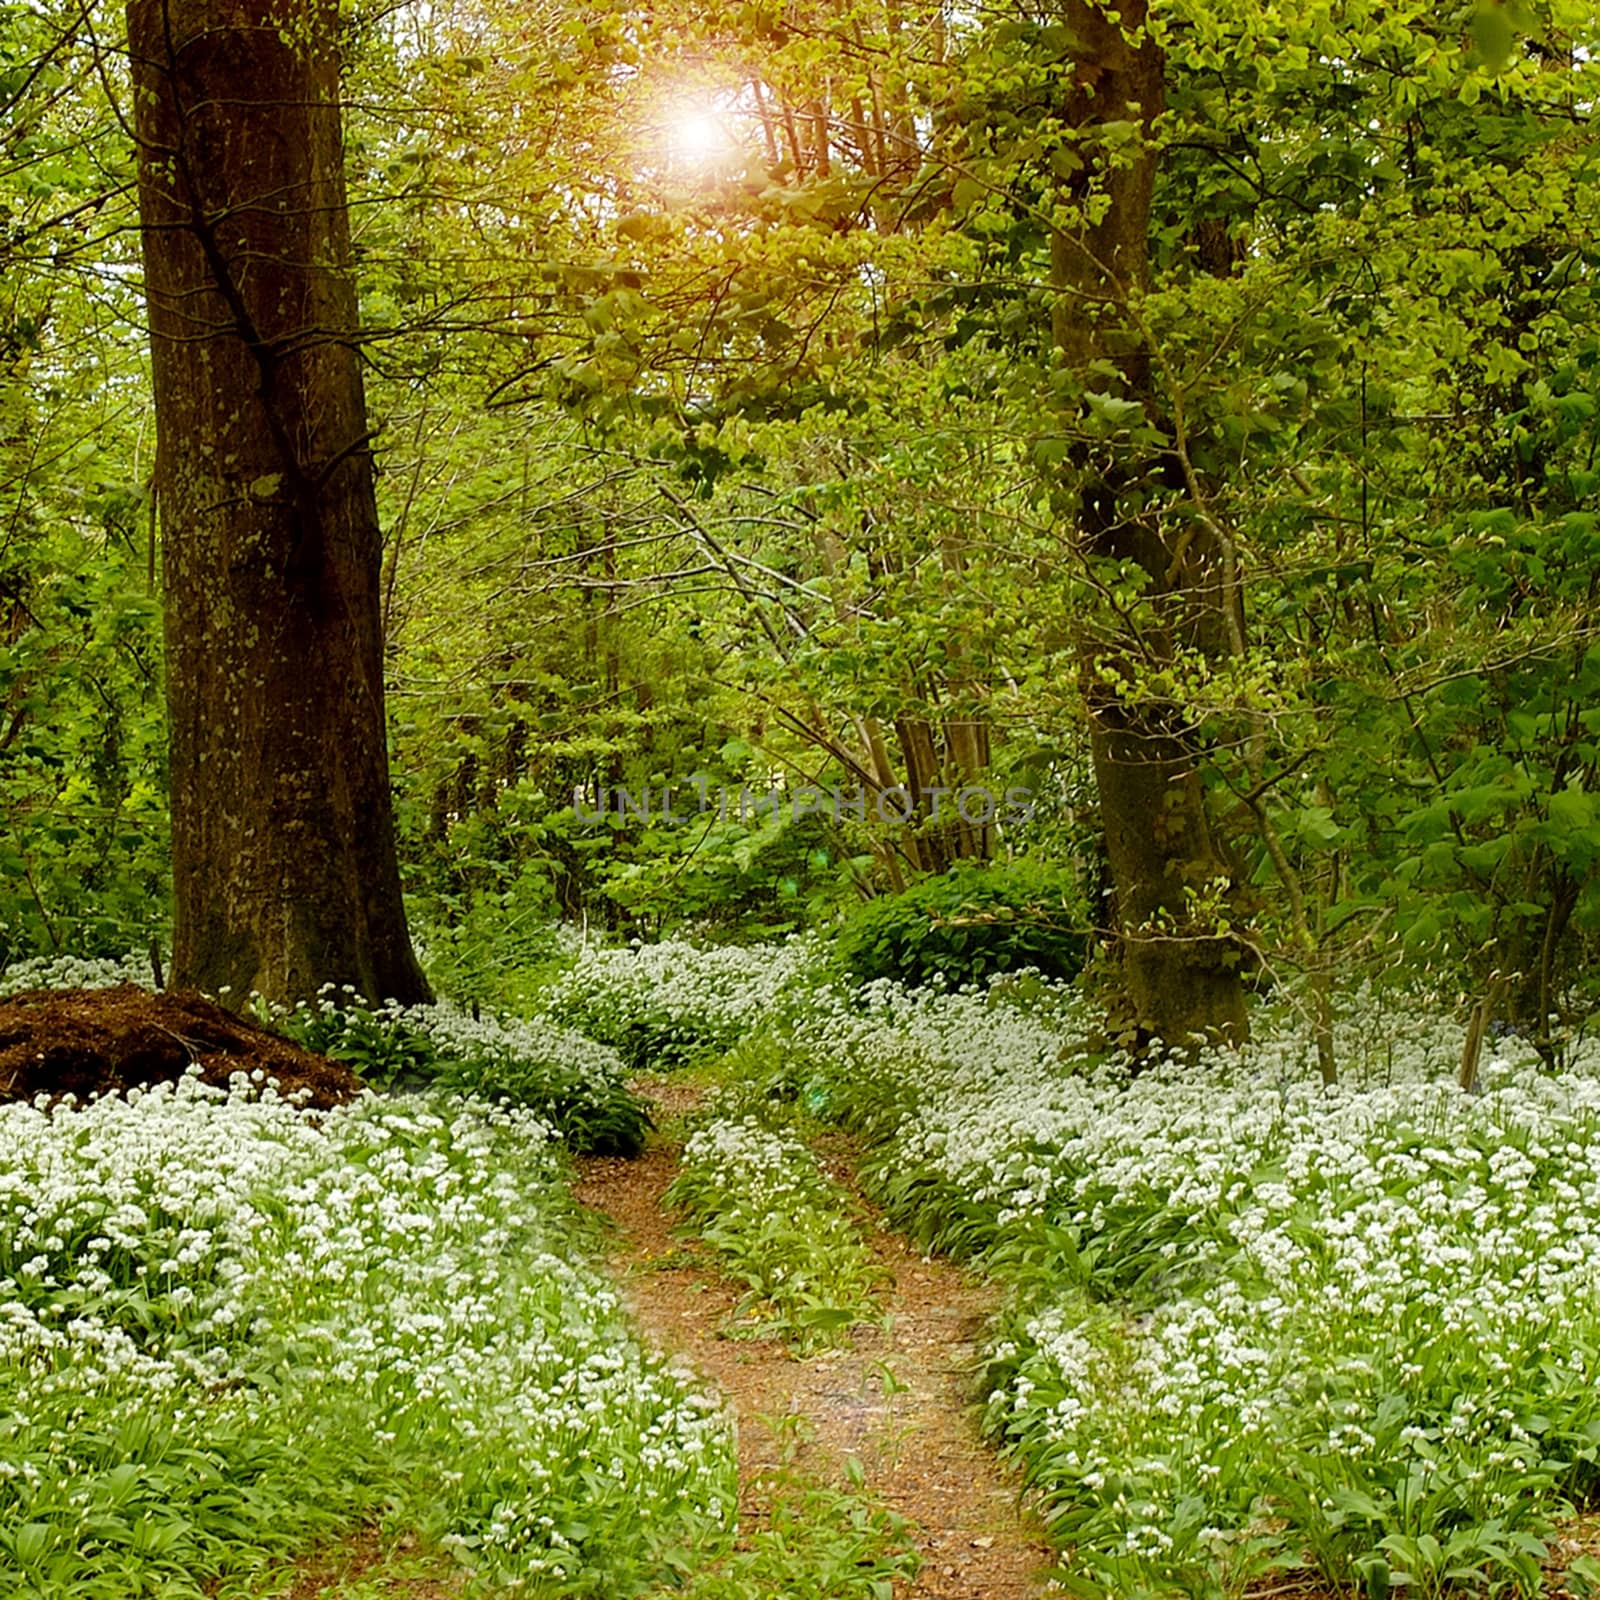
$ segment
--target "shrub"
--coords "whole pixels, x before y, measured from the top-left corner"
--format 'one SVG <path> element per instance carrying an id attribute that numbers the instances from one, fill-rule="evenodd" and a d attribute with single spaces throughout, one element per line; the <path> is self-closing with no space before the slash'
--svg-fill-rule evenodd
<path id="1" fill-rule="evenodd" d="M 915 986 L 942 979 L 955 986 L 980 982 L 997 973 L 1031 967 L 1052 978 L 1074 978 L 1083 966 L 1087 942 L 1081 893 L 1070 871 L 1023 860 L 1000 864 L 964 862 L 897 895 L 870 902 L 848 916 L 836 940 L 834 962 L 839 975 L 858 985 L 886 978 Z"/>

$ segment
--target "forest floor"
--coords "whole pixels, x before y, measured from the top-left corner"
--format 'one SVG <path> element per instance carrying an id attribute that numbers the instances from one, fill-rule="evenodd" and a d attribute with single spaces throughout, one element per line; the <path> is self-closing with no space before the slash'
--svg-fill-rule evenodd
<path id="1" fill-rule="evenodd" d="M 735 1429 L 739 1466 L 741 1550 L 789 1527 L 797 1488 L 817 1487 L 808 1515 L 849 1519 L 879 1507 L 897 1517 L 901 1547 L 913 1547 L 922 1564 L 915 1578 L 896 1581 L 895 1600 L 1044 1600 L 1055 1556 L 1020 1494 L 1018 1477 L 978 1436 L 975 1388 L 979 1342 L 997 1303 L 997 1287 L 942 1260 L 927 1258 L 882 1220 L 859 1190 L 859 1149 L 838 1130 L 811 1130 L 811 1146 L 830 1175 L 850 1192 L 882 1277 L 882 1321 L 856 1324 L 843 1345 L 802 1358 L 780 1337 L 754 1334 L 741 1285 L 719 1272 L 709 1251 L 678 1228 L 663 1199 L 680 1168 L 680 1120 L 707 1092 L 690 1077 L 639 1080 L 661 1126 L 637 1159 L 587 1158 L 578 1161 L 573 1196 L 598 1222 L 603 1259 L 647 1339 L 720 1391 Z M 467 1577 L 448 1555 L 412 1536 L 365 1526 L 280 1569 L 262 1595 L 279 1600 L 461 1600 Z M 206 1011 L 142 1012 L 113 990 L 100 1005 L 72 1013 L 72 1051 L 51 1064 L 117 1079 L 133 1069 L 135 1051 L 107 1047 L 103 1032 L 135 1019 L 145 1030 L 143 1049 L 158 1054 L 177 1046 L 173 1068 L 195 1059 L 214 1078 L 248 1064 L 257 1040 L 231 1037 Z M 1551 1600 L 1572 1600 L 1595 1591 L 1562 1583 L 1576 1559 L 1600 1553 L 1600 1515 L 1571 1517 L 1551 1539 L 1544 1594 Z M 1246 1587 L 1241 1600 L 1347 1600 L 1307 1575 L 1277 1572 Z M 28 995 L 13 1012 L 0 1007 L 0 1066 L 10 1045 L 17 1066 L 36 1071 L 44 1058 L 21 1048 L 23 1030 L 41 1021 Z M 343 1085 L 331 1081 L 313 1086 L 336 1102 Z M 786 1600 L 786 1591 L 774 1587 L 762 1600 Z M 65 1087 L 34 1082 L 35 1093 Z"/>
<path id="2" fill-rule="evenodd" d="M 1042 1573 L 1053 1561 L 1040 1529 L 1019 1506 L 1018 1480 L 980 1440 L 972 1403 L 978 1339 L 995 1302 L 992 1290 L 947 1262 L 926 1259 L 899 1235 L 879 1227 L 868 1233 L 886 1277 L 884 1325 L 857 1325 L 847 1346 L 798 1359 L 778 1338 L 730 1337 L 742 1293 L 676 1232 L 661 1197 L 678 1170 L 679 1147 L 669 1133 L 654 1135 L 642 1156 L 633 1160 L 594 1158 L 582 1161 L 575 1196 L 613 1224 L 607 1260 L 642 1327 L 657 1344 L 718 1385 L 736 1419 L 741 1486 L 741 1525 L 749 1531 L 768 1517 L 774 1476 L 789 1472 L 836 1487 L 846 1485 L 849 1461 L 861 1464 L 861 1493 L 905 1518 L 923 1563 L 916 1581 L 897 1592 L 914 1600 L 1028 1600 L 1046 1591 Z M 664 1122 L 685 1109 L 694 1091 L 665 1079 L 641 1083 Z M 854 1188 L 854 1166 L 847 1141 L 835 1138 L 817 1151 L 835 1178 Z"/>
<path id="3" fill-rule="evenodd" d="M 363 1084 L 347 1065 L 309 1051 L 191 991 L 155 993 L 129 982 L 111 988 L 25 991 L 0 1001 L 0 1103 L 40 1099 L 51 1104 L 71 1094 L 81 1104 L 96 1096 L 173 1083 L 193 1068 L 212 1087 L 226 1088 L 234 1074 L 241 1072 L 259 1082 L 270 1076 L 278 1081 L 280 1094 L 314 1109 L 327 1109 L 356 1099 Z"/>
<path id="4" fill-rule="evenodd" d="M 1019 1482 L 979 1436 L 974 1398 L 978 1338 L 997 1301 L 993 1288 L 945 1261 L 925 1258 L 896 1232 L 868 1225 L 867 1237 L 883 1271 L 883 1322 L 855 1326 L 846 1345 L 800 1358 L 779 1338 L 750 1337 L 740 1322 L 741 1287 L 719 1274 L 708 1255 L 679 1233 L 662 1197 L 679 1169 L 680 1144 L 670 1127 L 704 1092 L 690 1081 L 664 1078 L 639 1082 L 665 1127 L 636 1159 L 581 1158 L 574 1197 L 604 1224 L 604 1259 L 646 1337 L 720 1390 L 735 1425 L 740 1476 L 740 1525 L 746 1539 L 769 1524 L 778 1498 L 797 1481 L 839 1490 L 843 1506 L 863 1500 L 901 1516 L 922 1564 L 915 1580 L 896 1585 L 896 1600 L 1033 1600 L 1048 1593 L 1045 1573 L 1054 1560 L 1041 1528 L 1020 1503 Z M 448 1565 L 367 1529 L 294 1565 L 280 1600 L 458 1600 L 462 1579 Z M 877 1220 L 856 1184 L 854 1152 L 846 1137 L 829 1134 L 817 1150 L 829 1172 L 856 1195 L 865 1218 Z"/>
<path id="5" fill-rule="evenodd" d="M 418 1553 L 412 1540 L 388 1541 L 374 1528 L 366 1528 L 336 1544 L 296 1563 L 287 1578 L 288 1588 L 274 1588 L 271 1600 L 460 1600 L 466 1577 L 458 1565 L 434 1553 Z"/>

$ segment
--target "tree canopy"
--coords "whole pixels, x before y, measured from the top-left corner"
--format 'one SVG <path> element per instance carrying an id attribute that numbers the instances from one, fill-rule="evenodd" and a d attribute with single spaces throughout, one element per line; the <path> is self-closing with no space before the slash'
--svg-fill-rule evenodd
<path id="1" fill-rule="evenodd" d="M 358 354 L 373 428 L 396 822 L 412 912 L 438 972 L 517 962 L 556 913 L 633 932 L 827 923 L 863 899 L 990 861 L 1015 874 L 1014 902 L 1094 949 L 1123 1031 L 1238 1030 L 1251 987 L 1321 994 L 1334 973 L 1418 969 L 1561 1053 L 1562 1030 L 1589 1013 L 1600 924 L 1596 464 L 1594 14 L 1577 3 L 1271 7 L 1183 0 L 1110 10 L 1078 0 L 969 9 L 907 2 L 527 5 L 347 6 L 337 24 Z M 7 223 L 0 260 L 0 957 L 164 938 L 168 776 L 160 718 L 154 429 L 133 191 L 137 112 L 121 14 L 89 3 L 64 15 L 0 6 L 0 158 Z M 677 790 L 688 821 L 605 803 Z M 972 821 L 952 795 L 1028 796 Z"/>

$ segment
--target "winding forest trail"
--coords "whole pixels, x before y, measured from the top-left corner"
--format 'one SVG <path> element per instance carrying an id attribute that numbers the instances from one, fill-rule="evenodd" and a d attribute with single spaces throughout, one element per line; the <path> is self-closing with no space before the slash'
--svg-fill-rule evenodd
<path id="1" fill-rule="evenodd" d="M 614 1223 L 607 1261 L 642 1327 L 662 1349 L 686 1360 L 725 1393 L 737 1419 L 742 1523 L 758 1527 L 768 1511 L 766 1476 L 785 1465 L 817 1481 L 842 1486 L 848 1457 L 861 1462 L 867 1495 L 909 1519 L 923 1564 L 917 1580 L 897 1591 L 906 1600 L 1030 1600 L 1047 1592 L 1041 1572 L 1052 1560 L 1039 1529 L 1018 1506 L 1018 1483 L 979 1438 L 970 1398 L 977 1337 L 994 1301 L 983 1287 L 948 1263 L 926 1260 L 898 1235 L 877 1229 L 867 1235 L 893 1285 L 883 1293 L 888 1325 L 856 1327 L 850 1347 L 797 1360 L 778 1339 L 729 1339 L 722 1332 L 735 1318 L 741 1292 L 718 1275 L 675 1230 L 661 1197 L 677 1171 L 678 1145 L 658 1134 L 637 1160 L 585 1159 L 573 1190 L 580 1202 Z M 819 1152 L 843 1182 L 854 1185 L 854 1171 L 838 1150 Z M 644 1085 L 667 1115 L 681 1108 L 668 1085 Z"/>

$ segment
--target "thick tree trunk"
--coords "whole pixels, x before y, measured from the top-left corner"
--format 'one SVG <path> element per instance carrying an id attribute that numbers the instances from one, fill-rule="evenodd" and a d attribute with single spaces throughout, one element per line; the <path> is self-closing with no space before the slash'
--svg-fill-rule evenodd
<path id="1" fill-rule="evenodd" d="M 1139 1029 L 1148 1035 L 1178 1044 L 1196 1034 L 1239 1042 L 1248 1031 L 1238 968 L 1239 950 L 1232 940 L 1196 928 L 1188 894 L 1230 877 L 1215 844 L 1191 760 L 1180 740 L 1153 731 L 1143 709 L 1106 696 L 1091 700 L 1091 749 L 1116 900 L 1124 979 Z"/>
<path id="2" fill-rule="evenodd" d="M 351 984 L 369 998 L 423 999 L 428 991 L 407 936 L 395 851 L 385 736 L 380 609 L 380 540 L 358 353 L 338 104 L 337 5 L 321 0 L 284 10 L 260 0 L 132 0 L 127 11 L 139 153 L 139 186 L 160 452 L 157 479 L 163 535 L 176 917 L 172 980 L 243 1000 L 252 989 L 281 1002 L 314 995 L 322 983 Z"/>
<path id="3" fill-rule="evenodd" d="M 1157 623 L 1147 635 L 1087 644 L 1084 659 L 1093 761 L 1116 899 L 1117 921 L 1127 991 L 1140 1032 L 1176 1043 L 1196 1035 L 1241 1041 L 1247 1030 L 1237 944 L 1194 915 L 1193 897 L 1232 877 L 1209 824 L 1196 763 L 1177 708 L 1138 689 L 1139 659 L 1166 655 L 1175 637 L 1207 649 L 1222 632 L 1214 554 L 1188 521 L 1173 540 L 1145 503 L 1150 463 L 1142 470 L 1085 459 L 1078 464 L 1082 477 L 1077 536 L 1089 557 L 1136 563 L 1147 576 Z M 1060 16 L 1077 44 L 1073 72 L 1064 81 L 1062 119 L 1087 135 L 1078 148 L 1087 161 L 1062 198 L 1097 219 L 1052 235 L 1053 340 L 1065 365 L 1085 374 L 1091 363 L 1110 363 L 1121 373 L 1125 398 L 1145 400 L 1153 418 L 1147 350 L 1125 309 L 1147 281 L 1149 224 L 1157 157 L 1147 132 L 1164 105 L 1164 64 L 1159 49 L 1144 34 L 1146 0 L 1124 0 L 1112 19 L 1094 0 L 1061 0 Z M 1147 137 L 1141 149 L 1107 148 L 1096 139 L 1097 124 L 1131 122 Z M 1102 378 L 1085 378 L 1089 390 L 1107 386 Z"/>

